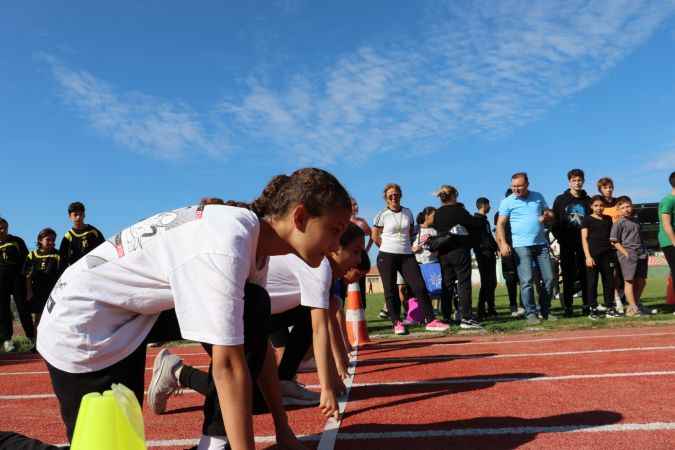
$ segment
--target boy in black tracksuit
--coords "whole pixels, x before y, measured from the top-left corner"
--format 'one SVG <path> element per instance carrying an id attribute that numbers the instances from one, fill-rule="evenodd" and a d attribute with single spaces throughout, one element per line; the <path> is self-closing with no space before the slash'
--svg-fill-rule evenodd
<path id="1" fill-rule="evenodd" d="M 580 231 L 583 219 L 590 213 L 590 199 L 586 192 L 582 189 L 584 181 L 584 172 L 579 169 L 572 169 L 568 174 L 569 188 L 555 199 L 553 206 L 555 217 L 552 230 L 560 245 L 561 270 L 563 278 L 563 303 L 565 316 L 572 316 L 573 296 L 576 290 L 575 283 L 578 278 L 581 283 L 582 294 L 585 316 L 590 313 L 589 301 L 587 287 L 585 265 L 585 257 L 581 241 Z"/>
<path id="2" fill-rule="evenodd" d="M 497 316 L 495 305 L 495 290 L 497 285 L 496 270 L 496 253 L 498 250 L 498 246 L 492 233 L 490 223 L 487 215 L 490 210 L 490 204 L 488 198 L 482 197 L 476 201 L 476 206 L 478 210 L 473 216 L 482 222 L 482 226 L 480 230 L 476 235 L 473 250 L 478 265 L 481 281 L 478 306 L 478 316 L 479 320 L 488 316 Z"/>
<path id="3" fill-rule="evenodd" d="M 98 229 L 91 225 L 84 223 L 85 213 L 85 206 L 80 202 L 74 202 L 69 205 L 68 212 L 70 220 L 73 222 L 73 227 L 65 233 L 60 245 L 59 251 L 61 266 L 61 270 L 64 270 L 92 250 L 105 241 L 103 234 Z"/>
<path id="4" fill-rule="evenodd" d="M 8 234 L 9 226 L 5 219 L 0 218 L 0 341 L 3 345 L 5 351 L 13 351 L 12 337 L 13 333 L 13 320 L 10 305 L 11 300 L 10 296 L 13 296 L 22 326 L 28 339 L 34 340 L 35 332 L 29 308 L 25 300 L 25 281 L 23 275 L 24 266 L 28 252 L 25 242 L 21 238 Z"/>

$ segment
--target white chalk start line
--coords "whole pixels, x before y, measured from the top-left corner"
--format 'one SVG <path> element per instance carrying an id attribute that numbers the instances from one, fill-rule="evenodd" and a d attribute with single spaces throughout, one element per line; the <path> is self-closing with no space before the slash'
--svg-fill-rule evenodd
<path id="1" fill-rule="evenodd" d="M 668 371 L 626 372 L 616 373 L 584 374 L 552 376 L 497 376 L 471 377 L 431 380 L 392 381 L 388 382 L 351 383 L 347 386 L 348 378 L 344 385 L 350 390 L 356 387 L 391 387 L 438 386 L 472 384 L 489 384 L 505 382 L 546 382 L 597 379 L 625 378 L 636 377 L 642 378 L 649 377 L 662 377 L 675 376 L 675 371 Z M 0 395 L 0 400 L 23 400 L 55 398 L 54 394 L 43 394 L 7 395 Z M 346 399 L 344 394 L 339 401 L 345 404 L 339 403 L 341 414 L 346 406 Z M 198 395 L 194 390 L 187 389 L 183 391 L 183 395 Z M 309 389 L 320 389 L 320 385 L 315 384 L 304 386 Z"/>
<path id="2" fill-rule="evenodd" d="M 358 361 L 358 347 L 356 347 L 350 358 L 350 364 L 348 370 L 348 377 L 344 383 L 346 388 L 338 403 L 339 417 L 338 421 L 332 418 L 328 418 L 316 450 L 334 450 L 335 444 L 344 413 L 348 402 L 355 374 Z"/>

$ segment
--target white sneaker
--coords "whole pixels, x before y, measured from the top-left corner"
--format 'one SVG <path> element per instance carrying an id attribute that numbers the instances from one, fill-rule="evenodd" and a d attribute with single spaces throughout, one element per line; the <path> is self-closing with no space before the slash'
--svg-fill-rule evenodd
<path id="1" fill-rule="evenodd" d="M 312 406 L 320 404 L 320 394 L 316 392 L 307 389 L 301 384 L 295 381 L 289 380 L 280 380 L 280 389 L 282 397 L 282 402 L 284 406 L 292 406 L 296 405 L 301 406 Z"/>
<path id="2" fill-rule="evenodd" d="M 297 372 L 300 373 L 315 372 L 317 369 L 315 359 L 312 357 L 308 359 L 301 362 L 298 368 Z"/>
<path id="3" fill-rule="evenodd" d="M 169 396 L 174 393 L 180 392 L 180 385 L 178 380 L 175 375 L 175 370 L 182 365 L 182 360 L 177 356 L 170 353 L 167 349 L 163 349 L 157 355 L 154 360 L 152 376 L 147 393 L 148 404 L 151 410 L 156 414 L 160 414 L 164 413 Z"/>
<path id="4" fill-rule="evenodd" d="M 229 449 L 228 441 L 226 436 L 209 436 L 203 435 L 200 440 L 196 450 L 225 450 Z"/>
<path id="5" fill-rule="evenodd" d="M 5 352 L 10 353 L 8 352 L 13 352 L 15 349 L 12 340 L 5 340 L 3 344 L 3 348 Z"/>
<path id="6" fill-rule="evenodd" d="M 599 305 L 596 307 L 596 311 L 601 312 L 605 312 L 609 309 L 603 305 Z"/>

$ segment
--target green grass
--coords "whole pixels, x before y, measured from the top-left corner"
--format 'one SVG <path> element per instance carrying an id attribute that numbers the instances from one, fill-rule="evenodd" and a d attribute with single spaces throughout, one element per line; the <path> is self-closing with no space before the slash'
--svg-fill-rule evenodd
<path id="1" fill-rule="evenodd" d="M 589 319 L 585 316 L 581 316 L 581 298 L 574 298 L 575 317 L 569 318 L 562 318 L 562 309 L 560 300 L 553 299 L 551 312 L 560 319 L 554 322 L 544 321 L 539 325 L 529 327 L 525 320 L 511 318 L 508 299 L 505 287 L 499 286 L 496 291 L 496 306 L 499 314 L 497 319 L 482 322 L 485 332 L 462 330 L 457 326 L 452 325 L 448 334 L 467 333 L 473 334 L 480 333 L 496 334 L 529 331 L 539 331 L 585 329 L 611 328 L 645 326 L 655 326 L 663 324 L 675 324 L 674 306 L 665 304 L 665 269 L 659 268 L 654 270 L 650 269 L 650 276 L 642 300 L 643 304 L 650 309 L 658 309 L 659 313 L 654 315 L 636 318 L 602 319 L 595 321 Z M 367 296 L 367 305 L 366 314 L 369 334 L 390 338 L 396 337 L 392 332 L 391 322 L 387 319 L 379 319 L 378 314 L 384 302 L 384 294 L 373 294 Z M 411 334 L 421 333 L 427 335 L 422 326 L 408 327 Z M 475 285 L 472 292 L 474 312 L 477 304 L 478 289 Z M 599 302 L 603 301 L 599 292 Z"/>

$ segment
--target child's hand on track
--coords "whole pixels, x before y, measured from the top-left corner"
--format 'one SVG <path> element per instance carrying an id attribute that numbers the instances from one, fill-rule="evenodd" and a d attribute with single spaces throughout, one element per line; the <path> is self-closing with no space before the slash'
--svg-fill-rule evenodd
<path id="1" fill-rule="evenodd" d="M 336 394 L 333 390 L 323 389 L 321 393 L 319 408 L 323 415 L 330 419 L 331 417 L 337 421 L 339 418 L 339 408 L 337 399 Z"/>

